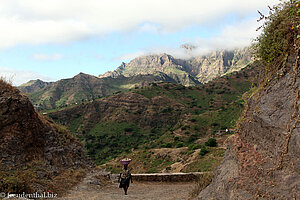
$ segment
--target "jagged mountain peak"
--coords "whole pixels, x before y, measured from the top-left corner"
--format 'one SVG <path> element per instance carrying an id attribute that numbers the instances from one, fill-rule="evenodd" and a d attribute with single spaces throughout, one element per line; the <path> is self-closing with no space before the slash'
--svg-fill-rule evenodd
<path id="1" fill-rule="evenodd" d="M 186 60 L 182 59 L 177 59 L 172 56 L 165 53 L 159 54 L 146 55 L 138 57 L 132 60 L 128 63 L 122 63 L 120 67 L 113 71 L 110 71 L 98 77 L 108 77 L 117 78 L 122 75 L 126 77 L 134 76 L 140 74 L 153 74 L 158 71 L 166 74 L 172 77 L 174 79 L 179 81 L 177 82 L 184 85 L 189 84 L 197 84 L 193 81 L 187 81 L 186 77 L 191 77 L 197 81 L 204 83 L 224 74 L 234 71 L 237 71 L 248 65 L 251 61 L 251 57 L 248 48 L 241 48 L 243 49 L 226 50 L 224 49 L 216 50 L 206 55 L 200 56 L 195 56 L 190 58 Z M 194 50 L 197 47 L 186 44 L 181 47 L 185 49 L 190 52 Z"/>

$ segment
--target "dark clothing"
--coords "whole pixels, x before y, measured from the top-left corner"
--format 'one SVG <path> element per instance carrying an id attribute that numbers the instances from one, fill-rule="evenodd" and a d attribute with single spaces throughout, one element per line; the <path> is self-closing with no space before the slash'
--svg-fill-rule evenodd
<path id="1" fill-rule="evenodd" d="M 125 188 L 126 185 L 128 189 L 130 182 L 130 178 L 121 178 L 121 179 L 120 183 L 119 188 Z"/>

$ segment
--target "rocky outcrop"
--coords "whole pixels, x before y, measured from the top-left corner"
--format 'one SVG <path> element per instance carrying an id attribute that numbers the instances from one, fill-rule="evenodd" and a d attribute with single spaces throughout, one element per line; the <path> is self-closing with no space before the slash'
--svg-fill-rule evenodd
<path id="1" fill-rule="evenodd" d="M 248 48 L 243 49 L 215 51 L 208 55 L 191 57 L 190 59 L 176 59 L 170 55 L 166 54 L 150 55 L 142 56 L 134 59 L 128 63 L 123 63 L 114 71 L 110 71 L 98 77 L 108 77 L 117 78 L 121 76 L 130 77 L 139 74 L 152 74 L 156 72 L 162 72 L 174 79 L 178 83 L 186 86 L 199 84 L 199 83 L 205 83 L 215 78 L 234 71 L 237 71 L 247 66 L 252 60 Z M 197 47 L 189 45 L 181 45 L 185 49 L 189 55 Z"/>
<path id="2" fill-rule="evenodd" d="M 54 177 L 68 169 L 74 169 L 85 168 L 91 165 L 91 164 L 82 146 L 77 139 L 72 136 L 62 128 L 56 125 L 50 120 L 41 116 L 37 113 L 27 97 L 22 95 L 19 90 L 9 85 L 2 81 L 0 81 L 0 167 L 1 173 L 9 173 L 12 171 L 26 169 L 30 166 L 31 170 L 38 169 L 32 177 L 36 177 L 38 179 L 46 179 L 50 177 Z M 11 182 L 6 183 L 2 181 L 0 185 L 1 190 L 5 189 L 5 184 L 11 184 Z M 39 185 L 28 180 L 26 184 L 35 184 Z"/>
<path id="3" fill-rule="evenodd" d="M 163 73 L 170 77 L 178 83 L 185 85 L 195 85 L 200 83 L 196 80 L 186 72 L 184 66 L 180 65 L 175 58 L 167 54 L 159 54 L 157 55 L 150 55 L 138 57 L 134 59 L 127 64 L 123 63 L 113 72 L 109 71 L 104 74 L 99 76 L 100 78 L 107 77 L 118 78 L 122 76 L 128 77 L 132 77 L 138 75 L 146 75 L 150 74 Z"/>
<path id="4" fill-rule="evenodd" d="M 215 78 L 231 72 L 240 70 L 249 64 L 252 60 L 248 48 L 243 49 L 229 50 L 225 50 L 213 51 L 210 55 L 199 56 L 192 58 L 186 61 L 186 67 L 189 72 L 192 76 L 196 77 L 199 82 L 205 83 Z"/>
<path id="5" fill-rule="evenodd" d="M 198 199 L 263 199 L 296 199 L 300 198 L 299 188 L 300 186 L 300 153 L 299 149 L 300 143 L 300 112 L 299 108 L 300 102 L 299 98 L 300 88 L 300 72 L 298 60 L 300 54 L 294 54 L 289 56 L 287 64 L 274 75 L 272 79 L 266 81 L 259 91 L 249 99 L 247 108 L 244 116 L 244 120 L 240 123 L 239 133 L 232 136 L 228 141 L 228 150 L 222 163 L 216 170 L 212 184 L 200 193 Z"/>

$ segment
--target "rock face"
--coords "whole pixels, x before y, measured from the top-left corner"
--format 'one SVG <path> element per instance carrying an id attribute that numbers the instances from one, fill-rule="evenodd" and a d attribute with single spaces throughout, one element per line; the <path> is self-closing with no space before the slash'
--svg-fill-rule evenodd
<path id="1" fill-rule="evenodd" d="M 204 83 L 209 81 L 215 78 L 234 71 L 238 71 L 248 65 L 251 61 L 251 56 L 249 50 L 246 48 L 242 49 L 230 50 L 222 50 L 213 52 L 209 55 L 196 57 L 187 61 L 187 68 L 189 72 L 192 76 L 196 77 L 198 81 Z"/>
<path id="2" fill-rule="evenodd" d="M 27 97 L 22 95 L 19 90 L 9 85 L 2 81 L 0 81 L 0 163 L 0 168 L 1 172 L 8 172 L 11 170 L 19 170 L 24 168 L 29 165 L 35 166 L 37 162 L 39 167 L 44 170 L 36 177 L 42 179 L 46 176 L 51 177 L 55 176 L 67 169 L 73 169 L 84 168 L 90 165 L 90 162 L 85 153 L 81 144 L 67 132 L 63 130 L 52 122 L 37 113 Z M 4 189 L 1 182 L 1 189 Z"/>
<path id="3" fill-rule="evenodd" d="M 186 60 L 180 59 L 176 59 L 171 56 L 166 54 L 152 55 L 142 56 L 134 59 L 127 64 L 126 63 L 122 63 L 119 68 L 112 72 L 110 71 L 104 74 L 98 77 L 109 77 L 116 78 L 122 76 L 128 77 L 137 75 L 138 74 L 153 74 L 156 72 L 160 72 L 164 73 L 174 79 L 178 83 L 188 86 L 191 85 L 195 85 L 200 82 L 205 83 L 228 72 L 237 71 L 248 65 L 251 61 L 251 57 L 249 52 L 247 48 L 242 49 L 230 50 L 225 50 L 215 51 L 208 55 L 202 56 L 197 56 Z M 184 48 L 188 51 L 193 51 L 196 47 L 184 45 L 181 47 Z"/>
<path id="4" fill-rule="evenodd" d="M 287 64 L 279 71 L 274 76 L 272 80 L 267 80 L 267 85 L 249 99 L 248 108 L 245 113 L 244 119 L 240 124 L 239 133 L 232 136 L 228 141 L 228 150 L 222 163 L 216 170 L 212 184 L 200 193 L 198 199 L 285 199 L 299 199 L 300 175 L 300 109 L 299 111 L 300 71 L 298 61 L 296 61 L 296 54 L 289 56 Z"/>
<path id="5" fill-rule="evenodd" d="M 200 83 L 192 77 L 187 71 L 186 73 L 185 67 L 180 64 L 176 59 L 169 55 L 165 54 L 160 54 L 158 55 L 152 55 L 142 56 L 134 59 L 127 64 L 123 63 L 113 72 L 109 71 L 104 74 L 99 76 L 100 78 L 107 77 L 117 78 L 121 76 L 132 77 L 138 75 L 146 75 L 150 74 L 163 73 L 173 79 L 178 83 L 189 86 L 190 85 L 195 85 Z"/>

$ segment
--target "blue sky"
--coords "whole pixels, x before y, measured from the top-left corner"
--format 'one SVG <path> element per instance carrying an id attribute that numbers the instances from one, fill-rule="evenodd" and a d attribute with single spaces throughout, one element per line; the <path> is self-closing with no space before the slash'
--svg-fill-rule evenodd
<path id="1" fill-rule="evenodd" d="M 132 0 L 92 1 L 66 0 L 62 1 L 54 0 L 46 0 L 42 1 L 34 0 L 2 0 L 0 4 L 0 25 L 7 28 L 1 30 L 0 37 L 0 75 L 10 79 L 16 85 L 38 78 L 47 81 L 55 81 L 59 79 L 72 77 L 80 72 L 96 75 L 102 74 L 109 70 L 114 70 L 123 62 L 128 62 L 135 57 L 151 53 L 169 53 L 175 57 L 186 58 L 184 51 L 179 48 L 181 44 L 188 43 L 196 45 L 198 49 L 197 55 L 203 54 L 215 49 L 227 49 L 247 46 L 258 34 L 255 30 L 260 24 L 256 22 L 258 18 L 257 9 L 267 13 L 267 5 L 273 5 L 279 2 L 272 0 L 222 0 L 209 1 L 197 0 L 151 0 Z"/>

